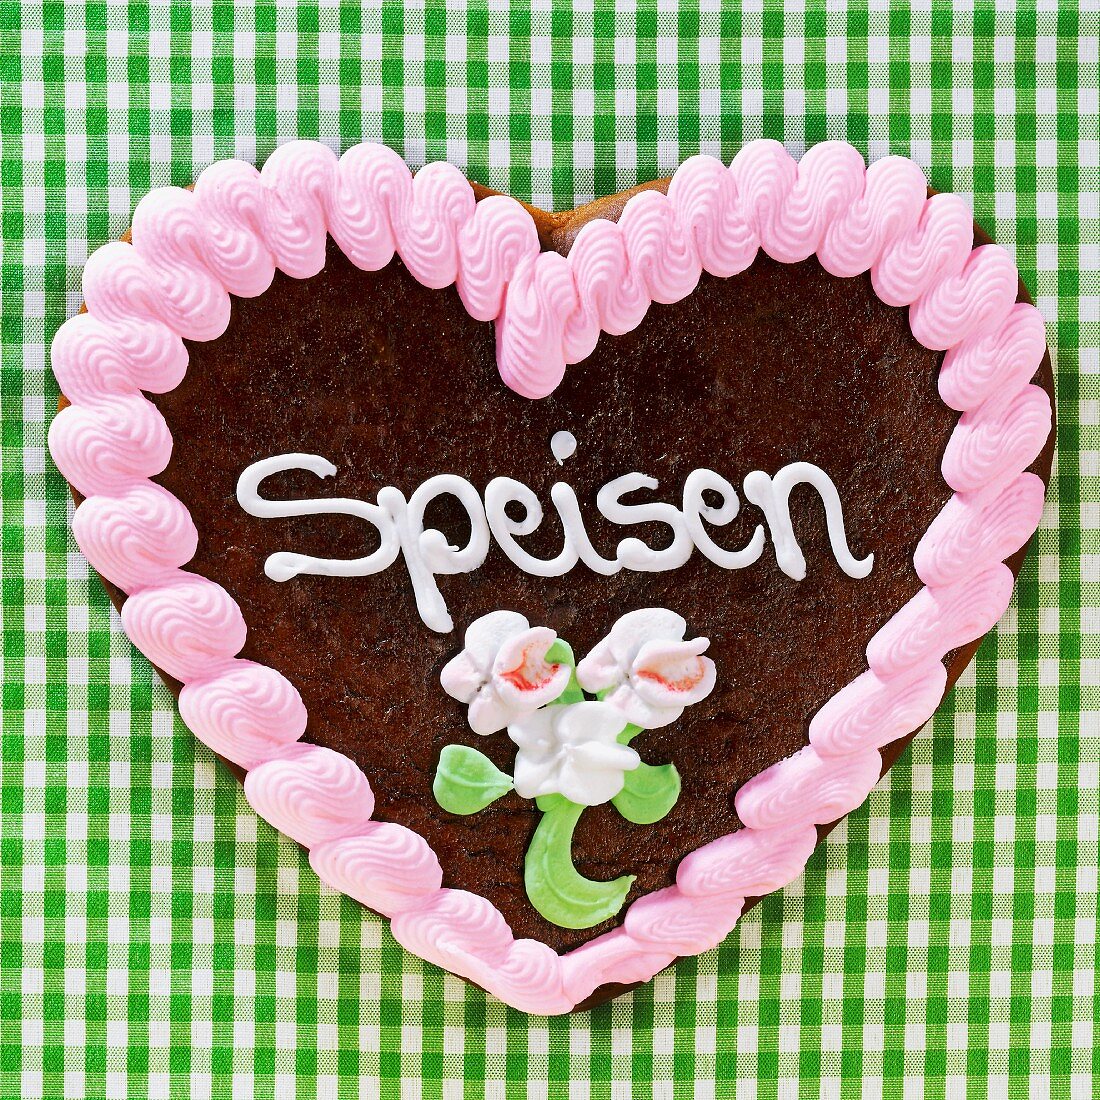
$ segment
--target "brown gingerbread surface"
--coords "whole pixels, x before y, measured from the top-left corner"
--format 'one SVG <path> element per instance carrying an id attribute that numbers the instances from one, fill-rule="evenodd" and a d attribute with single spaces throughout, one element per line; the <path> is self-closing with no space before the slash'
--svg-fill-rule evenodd
<path id="1" fill-rule="evenodd" d="M 448 814 L 435 803 L 430 786 L 441 748 L 455 742 L 476 746 L 509 772 L 515 749 L 504 733 L 482 738 L 468 730 L 464 708 L 441 691 L 439 669 L 461 648 L 464 626 L 484 613 L 506 607 L 555 628 L 582 656 L 626 610 L 663 605 L 684 614 L 691 634 L 708 635 L 719 678 L 714 693 L 672 725 L 640 735 L 633 743 L 647 763 L 675 762 L 684 788 L 674 811 L 656 825 L 632 826 L 608 804 L 584 813 L 573 844 L 577 868 L 591 879 L 637 874 L 630 898 L 671 883 L 682 855 L 739 827 L 733 795 L 748 778 L 805 745 L 808 720 L 822 703 L 865 668 L 864 647 L 874 632 L 921 586 L 910 564 L 915 543 L 949 496 L 938 462 L 957 417 L 935 395 L 940 356 L 916 345 L 904 311 L 882 305 L 865 277 L 839 281 L 815 262 L 784 266 L 761 256 L 744 274 L 725 280 L 705 276 L 696 292 L 677 306 L 654 306 L 637 331 L 605 338 L 548 399 L 532 402 L 509 392 L 496 373 L 493 329 L 468 317 L 454 290 L 423 289 L 397 260 L 379 273 L 362 273 L 331 246 L 325 271 L 304 282 L 278 275 L 270 292 L 252 301 L 234 301 L 230 329 L 216 342 L 190 345 L 191 366 L 180 388 L 156 399 L 177 442 L 171 465 L 158 480 L 191 508 L 201 537 L 191 569 L 222 583 L 242 608 L 250 629 L 244 656 L 275 666 L 299 687 L 309 712 L 308 740 L 346 752 L 362 766 L 377 793 L 377 815 L 420 831 L 441 858 L 445 883 L 491 898 L 519 934 L 569 949 L 613 925 L 573 932 L 548 923 L 530 905 L 523 887 L 523 857 L 539 812 L 514 793 L 469 818 Z M 343 579 L 304 575 L 281 585 L 264 576 L 263 561 L 277 549 L 330 557 L 359 557 L 375 544 L 368 524 L 340 515 L 264 521 L 247 515 L 234 498 L 238 475 L 258 458 L 295 451 L 324 455 L 340 472 L 326 483 L 304 473 L 278 475 L 263 483 L 267 497 L 348 496 L 373 500 L 381 486 L 395 485 L 407 495 L 433 473 L 459 473 L 479 488 L 502 474 L 528 483 L 547 507 L 542 527 L 524 544 L 540 557 L 555 554 L 563 538 L 548 492 L 558 478 L 576 488 L 594 544 L 607 557 L 628 533 L 659 545 L 668 528 L 615 528 L 596 513 L 595 492 L 612 478 L 637 469 L 660 480 L 660 489 L 639 499 L 679 500 L 685 476 L 695 467 L 711 467 L 738 485 L 747 472 L 802 460 L 819 464 L 838 484 L 853 552 L 876 554 L 871 577 L 854 581 L 842 573 L 828 549 L 823 511 L 812 489 L 795 490 L 792 513 L 809 574 L 797 583 L 778 570 L 770 544 L 755 566 L 726 572 L 697 554 L 680 570 L 600 576 L 580 566 L 561 578 L 541 579 L 519 571 L 495 545 L 477 572 L 438 579 L 457 629 L 437 635 L 421 622 L 402 560 L 376 576 Z M 715 537 L 730 549 L 743 545 L 762 516 L 746 503 L 740 518 Z M 440 505 L 426 517 L 458 544 L 466 540 L 463 513 Z M 560 467 L 550 453 L 549 438 L 563 428 L 577 436 L 578 452 Z"/>

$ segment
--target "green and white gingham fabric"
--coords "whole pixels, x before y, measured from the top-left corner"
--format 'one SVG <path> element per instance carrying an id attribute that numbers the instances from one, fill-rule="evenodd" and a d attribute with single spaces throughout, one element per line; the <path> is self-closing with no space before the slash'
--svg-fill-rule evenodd
<path id="1" fill-rule="evenodd" d="M 1091 1096 L 1100 1085 L 1097 917 L 1100 649 L 1100 171 L 1097 10 L 1075 5 L 847 5 L 785 13 L 776 5 L 677 10 L 645 0 L 620 5 L 388 4 L 0 2 L 0 128 L 3 680 L 0 768 L 0 1098 L 497 1097 Z M 445 157 L 487 185 L 557 209 L 664 174 L 698 150 L 731 158 L 746 139 L 777 137 L 795 153 L 824 138 L 846 138 L 873 159 L 892 151 L 917 159 L 936 188 L 963 193 L 998 241 L 1012 250 L 1047 322 L 1057 376 L 1060 454 L 1042 527 L 1012 608 L 937 718 L 871 798 L 815 855 L 803 879 L 751 912 L 723 945 L 596 1012 L 549 1020 L 519 1014 L 401 951 L 382 922 L 317 884 L 300 850 L 253 816 L 232 776 L 182 729 L 169 694 L 131 647 L 69 534 L 70 499 L 44 448 L 57 393 L 46 359 L 52 333 L 80 305 L 80 271 L 90 250 L 123 232 L 146 189 L 188 182 L 216 157 L 262 160 L 283 140 L 311 136 L 340 149 L 363 138 L 386 141 L 414 165 Z"/>

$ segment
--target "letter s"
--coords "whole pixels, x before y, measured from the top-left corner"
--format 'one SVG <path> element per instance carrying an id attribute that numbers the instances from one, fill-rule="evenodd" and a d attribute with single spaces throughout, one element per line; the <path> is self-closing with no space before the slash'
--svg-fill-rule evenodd
<path id="1" fill-rule="evenodd" d="M 324 514 L 344 514 L 361 518 L 375 527 L 380 537 L 380 545 L 372 553 L 356 559 L 330 559 L 279 551 L 266 558 L 264 570 L 268 578 L 282 582 L 301 574 L 348 577 L 370 575 L 383 571 L 395 561 L 400 549 L 397 531 L 385 510 L 374 504 L 350 498 L 311 499 L 276 501 L 259 496 L 259 485 L 265 478 L 285 471 L 303 469 L 323 478 L 333 476 L 337 467 L 321 456 L 299 453 L 291 453 L 260 460 L 247 467 L 239 477 L 236 489 L 237 501 L 246 512 L 259 518 L 280 518 Z"/>
<path id="2" fill-rule="evenodd" d="M 694 545 L 683 515 L 674 505 L 659 501 L 633 504 L 622 503 L 621 497 L 641 489 L 655 490 L 658 486 L 658 480 L 636 472 L 621 476 L 607 483 L 597 492 L 597 508 L 606 519 L 618 525 L 630 525 L 649 522 L 663 523 L 672 529 L 673 535 L 672 544 L 658 551 L 635 537 L 626 538 L 619 542 L 616 553 L 617 561 L 627 568 L 636 571 L 655 572 L 675 569 L 687 562 L 693 551 Z"/>

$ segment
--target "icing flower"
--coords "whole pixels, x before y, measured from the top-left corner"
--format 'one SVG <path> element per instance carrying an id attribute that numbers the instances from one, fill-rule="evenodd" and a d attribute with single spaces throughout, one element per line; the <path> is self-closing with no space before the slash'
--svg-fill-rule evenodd
<path id="1" fill-rule="evenodd" d="M 593 806 L 612 800 L 624 787 L 625 773 L 638 767 L 641 759 L 635 750 L 617 741 L 624 728 L 623 713 L 607 703 L 586 701 L 544 708 L 508 724 L 508 735 L 518 747 L 514 776 L 515 790 L 521 797 L 530 798 L 559 793 L 576 805 Z"/>
<path id="2" fill-rule="evenodd" d="M 569 664 L 547 662 L 546 654 L 556 640 L 555 631 L 545 627 L 531 627 L 524 616 L 510 611 L 496 611 L 475 620 L 466 631 L 463 651 L 446 664 L 441 673 L 441 685 L 449 695 L 469 705 L 468 719 L 471 730 L 483 736 L 502 730 L 510 723 L 557 699 L 565 689 L 571 676 Z"/>
<path id="3" fill-rule="evenodd" d="M 504 728 L 517 749 L 512 776 L 502 771 L 484 754 L 469 745 L 447 745 L 441 752 L 432 789 L 438 803 L 448 814 L 473 815 L 511 792 L 536 802 L 540 815 L 524 858 L 524 884 L 530 902 L 545 919 L 565 928 L 593 928 L 621 910 L 635 877 L 629 874 L 603 882 L 584 877 L 573 864 L 572 839 L 584 808 L 608 803 L 631 824 L 649 825 L 665 817 L 680 798 L 681 780 L 674 764 L 644 764 L 629 741 L 643 729 L 672 723 L 688 705 L 707 697 L 715 685 L 714 662 L 702 656 L 710 641 L 704 637 L 685 642 L 686 620 L 668 609 L 652 608 L 623 615 L 584 661 L 575 667 L 572 648 L 547 628 L 532 628 L 520 614 L 500 610 L 474 621 L 465 634 L 465 650 L 446 665 L 440 678 L 447 693 L 469 704 L 469 722 L 476 733 L 488 734 Z M 585 690 L 600 697 L 586 700 Z"/>
<path id="4" fill-rule="evenodd" d="M 631 723 L 645 729 L 659 728 L 678 719 L 686 706 L 704 700 L 714 688 L 716 676 L 714 662 L 702 655 L 709 646 L 709 639 L 702 637 L 684 641 L 686 622 L 680 615 L 664 608 L 650 608 L 629 613 L 617 621 L 608 636 L 599 642 L 577 666 L 577 679 L 586 691 L 599 694 Z"/>

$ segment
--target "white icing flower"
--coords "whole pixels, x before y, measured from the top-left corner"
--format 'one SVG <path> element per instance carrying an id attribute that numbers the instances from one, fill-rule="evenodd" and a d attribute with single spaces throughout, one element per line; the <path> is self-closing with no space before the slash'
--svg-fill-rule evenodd
<path id="1" fill-rule="evenodd" d="M 609 801 L 623 789 L 626 772 L 638 767 L 641 759 L 635 750 L 616 741 L 625 726 L 623 714 L 607 703 L 587 701 L 570 704 L 550 706 L 510 723 L 507 734 L 519 748 L 515 762 L 514 781 L 516 793 L 525 798 L 557 793 L 580 805 L 593 806 Z"/>
<path id="2" fill-rule="evenodd" d="M 531 627 L 524 616 L 510 611 L 496 611 L 475 620 L 466 631 L 463 651 L 445 665 L 441 673 L 441 684 L 448 694 L 469 706 L 468 719 L 471 730 L 485 736 L 502 730 L 511 722 L 553 701 L 565 690 L 571 675 L 570 665 L 546 662 L 546 653 L 556 640 L 555 631 L 545 627 Z"/>
<path id="3" fill-rule="evenodd" d="M 679 615 L 664 608 L 650 608 L 629 613 L 618 620 L 607 637 L 600 641 L 577 666 L 577 676 L 582 688 L 591 693 L 603 692 L 605 701 L 617 708 L 629 722 L 645 729 L 659 728 L 678 719 L 686 706 L 704 700 L 714 688 L 716 676 L 714 662 L 700 655 L 709 647 L 709 639 L 701 637 L 685 641 L 686 621 Z"/>

